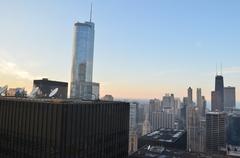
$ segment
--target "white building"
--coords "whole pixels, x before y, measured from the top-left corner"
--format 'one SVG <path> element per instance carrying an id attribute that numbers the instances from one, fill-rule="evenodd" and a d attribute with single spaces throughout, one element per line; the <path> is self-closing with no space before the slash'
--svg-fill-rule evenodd
<path id="1" fill-rule="evenodd" d="M 152 129 L 153 131 L 158 129 L 161 128 L 169 128 L 174 129 L 175 127 L 175 116 L 173 112 L 169 111 L 162 111 L 160 112 L 154 112 L 152 116 Z"/>

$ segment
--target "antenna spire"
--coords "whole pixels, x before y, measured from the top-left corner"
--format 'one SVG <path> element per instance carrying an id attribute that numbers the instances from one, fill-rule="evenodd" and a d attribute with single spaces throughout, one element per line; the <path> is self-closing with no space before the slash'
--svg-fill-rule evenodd
<path id="1" fill-rule="evenodd" d="M 92 20 L 92 3 L 91 3 L 90 16 L 90 23 Z"/>
<path id="2" fill-rule="evenodd" d="M 222 62 L 221 64 L 221 76 L 222 74 Z"/>
<path id="3" fill-rule="evenodd" d="M 218 66 L 216 62 L 216 77 L 218 74 Z"/>

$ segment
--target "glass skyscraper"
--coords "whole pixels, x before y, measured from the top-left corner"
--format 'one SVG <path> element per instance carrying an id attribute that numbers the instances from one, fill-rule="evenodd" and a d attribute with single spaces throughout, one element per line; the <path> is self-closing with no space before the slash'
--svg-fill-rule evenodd
<path id="1" fill-rule="evenodd" d="M 98 98 L 98 94 L 94 94 L 93 93 L 94 85 L 97 83 L 92 83 L 93 65 L 94 42 L 94 23 L 90 22 L 86 22 L 84 23 L 77 22 L 74 26 L 74 37 L 73 52 L 72 69 L 71 78 L 71 82 L 70 97 L 72 98 L 91 99 L 93 94 L 94 98 Z"/>

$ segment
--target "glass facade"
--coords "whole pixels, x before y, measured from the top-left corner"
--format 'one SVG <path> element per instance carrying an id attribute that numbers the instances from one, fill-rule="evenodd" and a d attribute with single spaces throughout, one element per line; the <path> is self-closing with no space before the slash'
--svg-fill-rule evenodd
<path id="1" fill-rule="evenodd" d="M 82 83 L 87 82 L 92 82 L 93 64 L 94 41 L 94 23 L 90 22 L 81 23 L 77 22 L 74 26 L 74 37 L 73 54 L 72 67 L 71 80 L 71 84 L 70 97 L 73 98 L 82 98 L 84 94 L 82 94 L 81 89 Z"/>
<path id="2" fill-rule="evenodd" d="M 126 158 L 128 154 L 128 141 L 129 119 L 129 104 L 120 102 L 92 102 L 90 101 L 80 102 L 64 100 L 50 100 L 10 98 L 0 98 L 0 157 L 3 158 L 83 158 Z"/>
<path id="3" fill-rule="evenodd" d="M 236 114 L 233 113 L 228 116 L 227 131 L 227 142 L 229 145 L 240 146 L 240 113 L 236 113 Z"/>

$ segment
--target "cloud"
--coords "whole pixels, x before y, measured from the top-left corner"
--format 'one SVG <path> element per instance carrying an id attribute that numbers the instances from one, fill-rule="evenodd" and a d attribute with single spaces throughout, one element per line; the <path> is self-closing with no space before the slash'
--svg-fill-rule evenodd
<path id="1" fill-rule="evenodd" d="M 4 51 L 0 51 L 1 56 L 0 61 L 0 73 L 8 75 L 11 75 L 16 77 L 20 79 L 33 80 L 35 78 L 31 73 L 26 70 L 23 69 L 18 65 L 10 59 L 5 54 L 8 54 Z"/>

